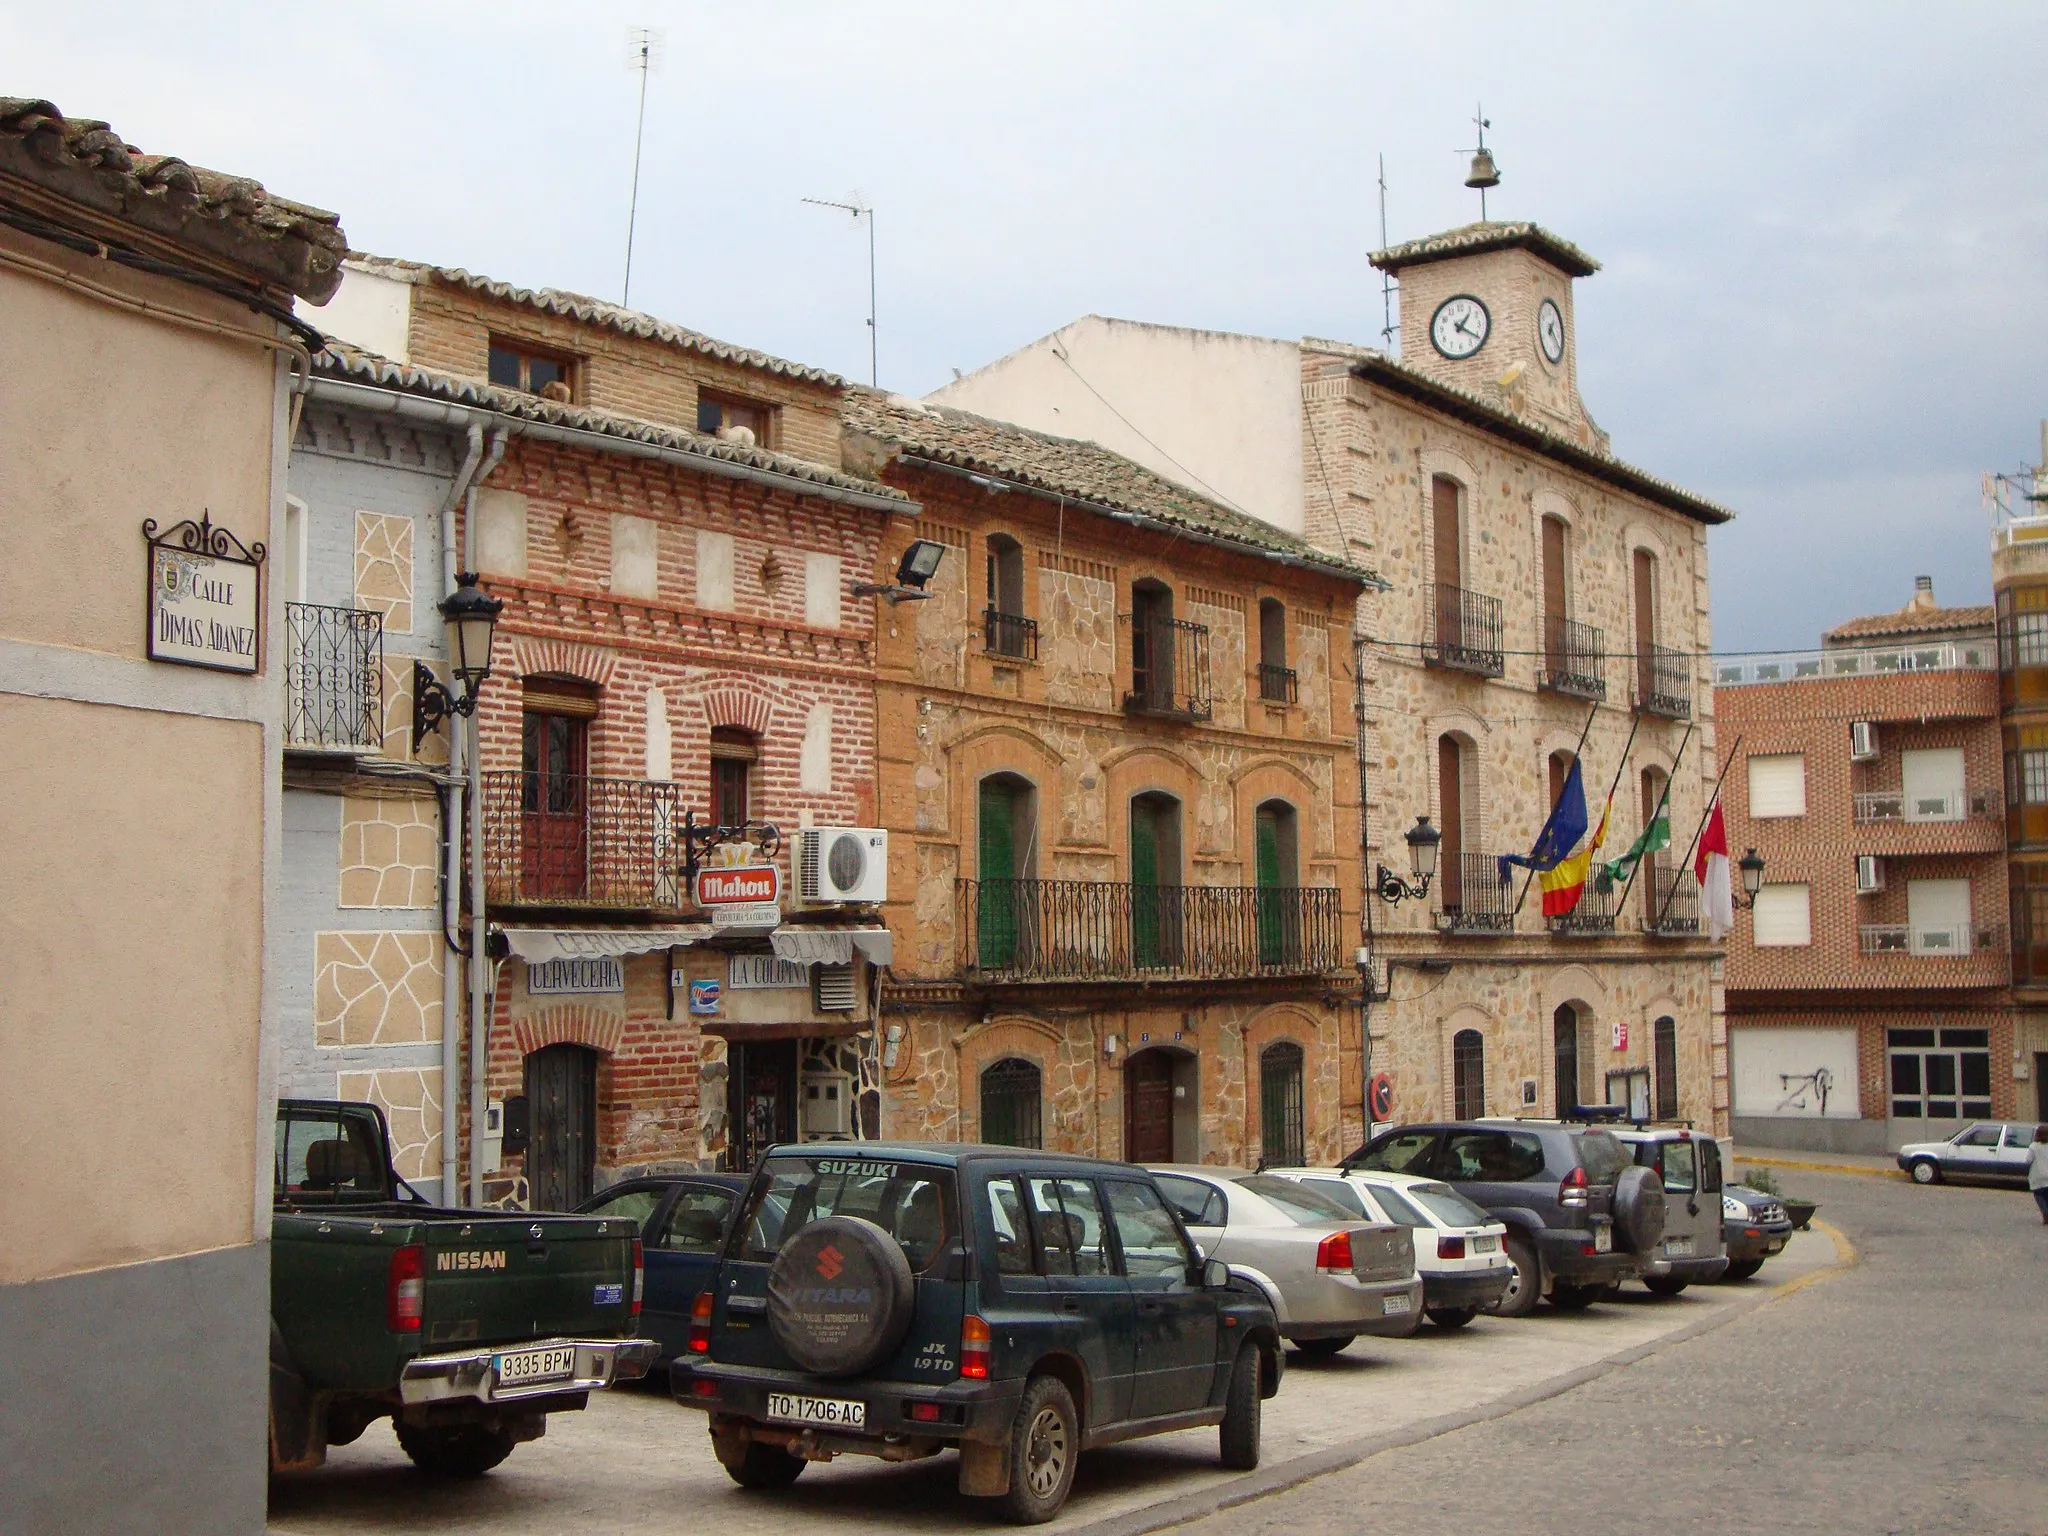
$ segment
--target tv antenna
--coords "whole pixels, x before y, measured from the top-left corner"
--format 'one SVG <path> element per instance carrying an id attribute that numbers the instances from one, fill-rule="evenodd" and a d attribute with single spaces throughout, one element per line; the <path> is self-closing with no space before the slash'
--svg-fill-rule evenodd
<path id="1" fill-rule="evenodd" d="M 851 215 L 857 225 L 862 219 L 866 219 L 869 240 L 870 313 L 866 323 L 870 333 L 871 373 L 871 385 L 878 386 L 875 245 L 874 226 L 874 210 L 858 192 L 851 194 L 850 202 L 811 198 L 801 198 L 802 203 L 845 211 Z"/>
<path id="2" fill-rule="evenodd" d="M 1391 271 L 1382 271 L 1383 302 L 1383 325 L 1381 335 L 1383 348 L 1389 348 L 1398 329 L 1392 318 L 1393 277 Z M 1378 180 L 1380 250 L 1388 249 L 1387 199 L 1388 185 L 1385 174 L 1384 153 L 1378 156 L 1379 171 Z"/>
<path id="3" fill-rule="evenodd" d="M 639 73 L 639 95 L 631 194 L 629 204 L 629 222 L 621 305 L 629 305 L 632 260 L 637 213 L 637 200 L 643 143 L 648 77 L 658 67 L 664 36 L 659 30 L 644 26 L 634 26 L 628 29 L 627 52 L 627 67 Z"/>
<path id="4" fill-rule="evenodd" d="M 1484 131 L 1492 125 L 1483 115 L 1483 104 L 1477 104 L 1473 121 L 1477 129 L 1478 144 L 1475 150 L 1458 152 L 1472 154 L 1469 172 L 1464 184 L 1480 192 L 1482 224 L 1487 221 L 1486 190 L 1500 183 L 1501 178 L 1495 162 L 1484 141 Z"/>

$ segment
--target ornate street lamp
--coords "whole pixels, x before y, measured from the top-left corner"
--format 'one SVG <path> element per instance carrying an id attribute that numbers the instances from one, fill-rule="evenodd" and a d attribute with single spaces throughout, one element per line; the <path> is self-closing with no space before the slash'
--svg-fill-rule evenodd
<path id="1" fill-rule="evenodd" d="M 1404 836 L 1410 852 L 1413 881 L 1404 881 L 1384 864 L 1377 865 L 1375 877 L 1375 893 L 1388 905 L 1397 905 L 1404 899 L 1422 899 L 1426 896 L 1437 866 L 1441 833 L 1426 816 L 1418 816 L 1414 826 Z"/>
<path id="2" fill-rule="evenodd" d="M 451 716 L 469 717 L 474 713 L 481 684 L 489 675 L 495 625 L 504 603 L 479 589 L 476 572 L 457 573 L 457 588 L 438 605 L 445 624 L 450 671 L 455 691 L 440 682 L 423 663 L 415 662 L 414 681 L 413 747 L 416 754 L 426 735 Z"/>
<path id="3" fill-rule="evenodd" d="M 1737 903 L 1744 908 L 1752 908 L 1762 886 L 1766 861 L 1751 846 L 1738 862 L 1744 896 Z"/>

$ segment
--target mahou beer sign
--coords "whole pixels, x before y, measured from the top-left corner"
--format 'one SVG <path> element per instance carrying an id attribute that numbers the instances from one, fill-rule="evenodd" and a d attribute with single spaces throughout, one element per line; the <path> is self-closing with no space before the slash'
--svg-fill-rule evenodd
<path id="1" fill-rule="evenodd" d="M 700 869 L 696 877 L 696 898 L 700 906 L 711 908 L 747 905 L 779 905 L 780 873 L 777 866 L 762 864 Z"/>

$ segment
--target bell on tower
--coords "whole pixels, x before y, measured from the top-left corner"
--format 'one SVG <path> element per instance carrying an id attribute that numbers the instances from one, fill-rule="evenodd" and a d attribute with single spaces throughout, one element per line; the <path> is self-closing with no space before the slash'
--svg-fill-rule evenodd
<path id="1" fill-rule="evenodd" d="M 1483 117 L 1483 104 L 1476 108 L 1474 120 L 1478 133 L 1477 148 L 1472 153 L 1469 173 L 1464 184 L 1469 188 L 1479 191 L 1481 199 L 1481 223 L 1486 221 L 1485 196 L 1487 189 L 1497 186 L 1501 179 L 1496 163 L 1484 141 L 1484 132 L 1491 122 Z"/>

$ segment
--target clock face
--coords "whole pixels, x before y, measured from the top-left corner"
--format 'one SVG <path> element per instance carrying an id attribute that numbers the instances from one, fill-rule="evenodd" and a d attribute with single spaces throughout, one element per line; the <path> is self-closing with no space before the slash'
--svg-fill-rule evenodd
<path id="1" fill-rule="evenodd" d="M 1477 297 L 1458 295 L 1444 300 L 1436 310 L 1430 324 L 1431 341 L 1440 354 L 1451 359 L 1462 359 L 1472 356 L 1484 345 L 1490 331 L 1490 315 L 1484 304 Z"/>
<path id="2" fill-rule="evenodd" d="M 1553 365 L 1560 364 L 1564 351 L 1564 328 L 1560 309 L 1553 300 L 1544 299 L 1539 307 L 1537 321 L 1538 338 L 1543 356 Z"/>

